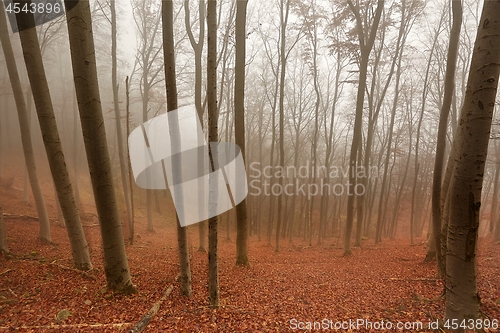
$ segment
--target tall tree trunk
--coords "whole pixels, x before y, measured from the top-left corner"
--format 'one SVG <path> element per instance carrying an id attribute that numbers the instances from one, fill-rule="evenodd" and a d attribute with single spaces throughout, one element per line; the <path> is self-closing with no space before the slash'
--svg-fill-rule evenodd
<path id="1" fill-rule="evenodd" d="M 207 26 L 208 30 L 207 35 L 208 42 L 207 59 L 207 95 L 208 117 L 209 145 L 209 149 L 210 161 L 212 166 L 212 170 L 215 170 L 213 162 L 213 153 L 210 147 L 212 142 L 218 143 L 218 125 L 217 102 L 217 0 L 208 0 L 207 13 Z M 209 279 L 208 283 L 209 291 L 209 304 L 213 307 L 218 307 L 220 302 L 220 298 L 218 272 L 218 215 L 209 218 L 209 250 L 208 254 L 209 268 Z"/>
<path id="2" fill-rule="evenodd" d="M 284 152 L 284 94 L 287 56 L 285 48 L 286 44 L 286 32 L 288 20 L 290 4 L 290 0 L 280 0 L 280 27 L 281 31 L 280 50 L 280 57 L 281 69 L 280 74 L 279 113 L 280 117 L 279 128 L 279 166 L 284 169 L 284 161 L 285 157 Z M 282 220 L 282 215 L 283 195 L 278 196 L 277 214 L 276 241 L 275 251 L 279 252 L 279 246 L 280 232 Z M 279 188 L 283 188 L 284 177 L 279 177 Z"/>
<path id="3" fill-rule="evenodd" d="M 163 0 L 162 3 L 163 39 L 164 37 L 163 47 L 165 63 L 165 73 L 167 101 L 167 112 L 175 111 L 178 107 L 178 103 L 176 79 L 175 59 L 173 29 L 173 0 Z M 191 274 L 189 256 L 189 251 L 187 233 L 187 227 L 181 227 L 177 213 L 176 216 L 177 233 L 180 268 L 181 294 L 186 296 L 191 297 L 192 293 L 191 280 Z M 180 133 L 172 133 L 173 137 L 180 137 Z M 176 140 L 172 140 L 171 145 L 178 144 Z M 178 125 L 174 130 L 179 131 Z M 175 120 L 173 123 L 176 125 Z"/>
<path id="4" fill-rule="evenodd" d="M 450 188 L 451 207 L 447 241 L 446 264 L 446 304 L 445 317 L 449 319 L 475 319 L 481 317 L 479 298 L 477 287 L 477 267 L 476 256 L 479 220 L 478 215 L 481 204 L 481 193 L 490 132 L 500 70 L 500 21 L 497 16 L 500 11 L 500 1 L 485 1 L 477 34 L 472 57 L 468 81 L 456 137 L 456 160 L 452 184 Z"/>
<path id="5" fill-rule="evenodd" d="M 202 128 L 203 128 L 203 116 L 204 112 L 202 102 L 202 58 L 205 30 L 205 0 L 199 0 L 199 31 L 198 42 L 196 42 L 191 28 L 190 19 L 189 0 L 185 0 L 184 4 L 185 14 L 185 20 L 186 30 L 192 47 L 194 51 L 195 63 L 195 104 Z M 206 252 L 206 230 L 207 226 L 206 221 L 198 222 L 199 242 L 198 252 Z M 200 131 L 198 141 L 204 141 L 203 132 Z M 204 184 L 200 177 L 200 181 L 198 185 L 201 189 Z M 201 200 L 202 190 L 199 190 L 199 200 Z M 201 154 L 199 158 L 200 162 L 203 158 L 203 155 Z M 203 163 L 199 163 L 200 168 L 203 169 Z M 201 175 L 205 170 L 199 170 Z M 201 153 L 204 151 L 200 150 Z"/>
<path id="6" fill-rule="evenodd" d="M 3 215 L 3 210 L 1 204 L 0 207 L 0 253 L 4 252 L 5 253 L 9 253 L 8 242 L 7 243 L 6 230 Z"/>
<path id="7" fill-rule="evenodd" d="M 125 140 L 127 155 L 127 160 L 128 166 L 127 170 L 128 174 L 128 180 L 130 192 L 130 198 L 131 210 L 132 222 L 129 226 L 129 237 L 131 245 L 133 244 L 135 231 L 134 220 L 135 213 L 134 206 L 134 190 L 133 192 L 134 185 L 133 176 L 131 170 L 132 170 L 131 166 L 130 153 L 128 144 L 128 140 Z M 127 76 L 125 81 L 126 99 L 126 137 L 128 138 L 130 134 L 130 106 L 129 77 Z"/>
<path id="8" fill-rule="evenodd" d="M 494 233 L 494 228 L 498 213 L 498 189 L 499 185 L 498 183 L 500 172 L 500 160 L 499 162 L 500 154 L 500 150 L 498 145 L 497 140 L 494 140 L 495 156 L 495 169 L 493 181 L 493 193 L 491 209 L 490 213 L 489 226 L 489 232 L 492 236 Z"/>
<path id="9" fill-rule="evenodd" d="M 21 83 L 19 76 L 11 43 L 9 36 L 4 6 L 0 6 L 0 34 L 1 42 L 9 75 L 14 96 L 20 125 L 22 146 L 29 180 L 35 202 L 40 223 L 40 230 L 39 237 L 44 240 L 50 242 L 50 225 L 44 199 L 38 178 L 34 153 L 31 139 L 30 118 L 28 114 Z M 31 99 L 31 93 L 27 98 Z"/>
<path id="10" fill-rule="evenodd" d="M 73 185 L 74 183 L 75 201 L 78 208 L 81 203 L 80 195 L 79 180 L 79 169 L 80 164 L 79 153 L 79 146 L 80 146 L 78 138 L 78 130 L 79 126 L 78 121 L 78 107 L 75 93 L 73 90 L 73 101 L 72 105 L 73 113 L 73 133 L 72 154 L 73 166 L 74 180 Z"/>
<path id="11" fill-rule="evenodd" d="M 107 287 L 126 293 L 131 293 L 136 291 L 131 278 L 120 219 L 117 205 L 107 143 L 103 116 L 100 99 L 96 65 L 95 52 L 89 1 L 80 1 L 76 4 L 71 0 L 65 0 L 66 9 L 70 8 L 66 14 L 74 79 L 82 129 L 92 185 L 100 226 L 104 255 L 104 263 L 107 283 Z"/>
<path id="12" fill-rule="evenodd" d="M 21 11 L 16 17 L 20 33 L 20 37 L 28 75 L 45 147 L 52 176 L 57 192 L 58 199 L 66 222 L 66 228 L 70 242 L 74 264 L 77 269 L 88 270 L 92 268 L 87 243 L 74 198 L 72 187 L 61 144 L 50 94 L 35 26 L 33 14 Z M 31 0 L 27 0 L 26 4 L 31 5 Z"/>
<path id="13" fill-rule="evenodd" d="M 355 7 L 351 0 L 348 1 L 349 6 L 356 18 L 357 31 L 361 53 L 361 57 L 359 73 L 359 79 L 356 106 L 356 111 L 353 136 L 348 167 L 349 169 L 349 186 L 356 187 L 357 160 L 357 153 L 360 148 L 361 142 L 362 118 L 366 85 L 369 56 L 373 47 L 374 42 L 384 4 L 384 1 L 378 1 L 375 16 L 369 31 L 369 35 L 365 36 L 362 17 L 361 19 L 359 8 Z M 344 241 L 344 255 L 351 255 L 351 235 L 353 226 L 354 214 L 354 203 L 355 199 L 354 194 L 348 195 L 346 226 Z"/>
<path id="14" fill-rule="evenodd" d="M 245 98 L 245 63 L 246 41 L 246 16 L 247 0 L 237 1 L 236 24 L 236 37 L 235 84 L 234 96 L 235 128 L 235 142 L 240 148 L 243 159 L 246 160 L 245 151 Z M 247 222 L 247 200 L 243 199 L 236 207 L 237 223 L 236 252 L 237 254 L 236 264 L 245 266 L 249 265 L 247 250 L 248 227 Z"/>
<path id="15" fill-rule="evenodd" d="M 462 19 L 462 8 L 461 1 L 452 1 L 453 21 L 450 37 L 444 86 L 444 92 L 443 103 L 440 114 L 436 146 L 436 151 L 433 178 L 432 199 L 432 219 L 434 240 L 437 249 L 441 249 L 441 228 L 442 222 L 441 199 L 441 191 L 443 167 L 444 160 L 446 135 L 448 123 L 448 118 L 450 110 L 455 82 L 455 74 L 458 49 Z M 438 276 L 442 276 L 445 272 L 445 268 L 442 256 L 437 256 L 437 262 Z"/>
<path id="16" fill-rule="evenodd" d="M 117 74 L 117 34 L 116 11 L 115 0 L 111 0 L 110 3 L 111 15 L 112 45 L 111 49 L 112 63 L 112 79 L 113 101 L 115 116 L 118 150 L 120 165 L 120 171 L 124 197 L 127 213 L 129 230 L 133 231 L 134 218 L 132 214 L 130 195 L 127 178 L 127 161 L 125 160 L 124 143 L 122 131 L 121 115 L 119 105 Z M 134 234 L 130 232 L 129 239 L 131 244 L 133 244 Z"/>

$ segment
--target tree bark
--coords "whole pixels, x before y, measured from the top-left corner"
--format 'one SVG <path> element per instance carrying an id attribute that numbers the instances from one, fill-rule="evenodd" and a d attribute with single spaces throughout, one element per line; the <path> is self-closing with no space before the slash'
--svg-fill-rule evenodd
<path id="1" fill-rule="evenodd" d="M 81 270 L 88 270 L 92 268 L 87 243 L 74 198 L 72 187 L 63 152 L 56 121 L 52 102 L 50 94 L 35 26 L 33 14 L 22 11 L 16 15 L 17 22 L 20 29 L 20 37 L 26 66 L 41 130 L 51 172 L 58 198 L 64 218 L 72 252 L 74 266 Z M 31 0 L 27 0 L 26 4 L 31 5 Z M 31 28 L 21 29 L 23 25 Z"/>
<path id="2" fill-rule="evenodd" d="M 46 241 L 51 241 L 50 234 L 50 225 L 42 191 L 39 183 L 33 147 L 31 139 L 30 119 L 28 112 L 16 63 L 10 39 L 8 34 L 8 30 L 4 6 L 0 6 L 0 34 L 1 42 L 9 75 L 17 109 L 21 133 L 21 138 L 28 177 L 34 198 L 40 223 L 40 230 L 39 237 Z M 31 92 L 27 98 L 31 99 Z"/>
<path id="3" fill-rule="evenodd" d="M 359 80 L 356 104 L 356 112 L 354 126 L 353 138 L 350 152 L 349 165 L 349 186 L 356 187 L 357 153 L 360 148 L 361 142 L 362 119 L 365 91 L 366 87 L 367 71 L 369 56 L 373 47 L 374 42 L 380 19 L 384 5 L 384 1 L 378 1 L 374 18 L 370 28 L 369 35 L 365 36 L 362 20 L 360 16 L 359 8 L 355 7 L 351 0 L 348 0 L 348 4 L 356 18 L 357 31 L 361 53 L 361 59 L 359 73 Z M 355 198 L 353 194 L 348 196 L 346 226 L 344 240 L 344 255 L 351 255 L 351 235 L 353 226 L 354 214 L 354 204 Z"/>
<path id="4" fill-rule="evenodd" d="M 455 139 L 456 143 L 455 155 L 456 159 L 452 184 L 450 188 L 450 216 L 447 241 L 446 266 L 446 304 L 445 317 L 449 319 L 475 319 L 481 317 L 479 297 L 477 287 L 477 269 L 476 256 L 479 220 L 479 209 L 481 205 L 481 193 L 490 132 L 500 70 L 500 21 L 497 14 L 500 10 L 500 1 L 485 1 L 475 42 L 465 96 Z"/>
<path id="5" fill-rule="evenodd" d="M 209 153 L 212 170 L 214 170 L 212 151 L 210 147 L 212 142 L 218 142 L 218 125 L 217 102 L 217 0 L 208 0 L 207 13 L 207 37 L 208 41 L 207 60 L 207 95 L 208 117 L 209 145 Z M 209 291 L 209 303 L 211 307 L 218 307 L 220 302 L 220 298 L 218 272 L 218 216 L 209 218 L 209 250 L 208 254 L 209 268 L 209 279 L 208 283 Z"/>
<path id="6" fill-rule="evenodd" d="M 195 41 L 190 24 L 190 19 L 189 0 L 185 0 L 184 4 L 185 12 L 185 20 L 186 30 L 192 47 L 194 52 L 195 64 L 195 104 L 200 121 L 203 129 L 203 116 L 204 112 L 202 104 L 202 58 L 205 30 L 205 0 L 199 0 L 199 31 L 198 42 Z M 198 252 L 206 252 L 206 221 L 198 222 L 199 242 Z M 197 140 L 204 140 L 203 133 L 197 133 L 201 136 Z M 202 187 L 204 183 L 200 180 L 198 186 Z M 203 163 L 199 163 L 200 168 L 203 168 Z M 200 161 L 204 158 L 201 154 Z M 200 174 L 202 174 L 204 170 L 200 170 Z M 200 190 L 199 195 L 203 192 Z"/>
<path id="7" fill-rule="evenodd" d="M 235 120 L 235 142 L 240 148 L 244 161 L 246 160 L 245 155 L 245 80 L 245 64 L 246 42 L 246 16 L 247 0 L 237 0 L 236 25 L 236 44 L 235 77 L 234 104 Z M 236 265 L 249 266 L 247 247 L 248 230 L 247 219 L 247 200 L 245 199 L 236 206 L 237 224 L 236 251 L 237 256 L 236 261 Z"/>
<path id="8" fill-rule="evenodd" d="M 462 8 L 461 1 L 452 1 L 453 19 L 453 23 L 450 35 L 450 40 L 448 52 L 445 78 L 443 103 L 440 114 L 436 146 L 436 151 L 433 178 L 432 199 L 432 220 L 434 240 L 437 249 L 441 249 L 441 228 L 442 222 L 441 199 L 441 189 L 446 137 L 448 118 L 450 110 L 455 82 L 455 74 L 461 25 L 462 21 Z M 445 269 L 444 258 L 438 254 L 437 261 L 438 276 L 443 276 Z"/>
<path id="9" fill-rule="evenodd" d="M 173 0 L 162 0 L 163 35 L 164 40 L 163 45 L 165 64 L 166 93 L 167 95 L 167 112 L 176 110 L 178 106 L 175 61 L 173 29 Z M 187 235 L 187 228 L 181 226 L 177 214 L 176 215 L 177 234 L 180 268 L 181 294 L 190 297 L 192 296 L 191 277 L 188 242 Z M 173 122 L 175 126 L 172 130 L 172 138 L 171 145 L 181 144 L 174 139 L 180 137 L 179 128 L 176 122 Z M 175 164 L 172 168 L 180 169 Z M 178 173 L 183 171 L 176 170 Z"/>
<path id="10" fill-rule="evenodd" d="M 8 245 L 6 234 L 6 230 L 3 215 L 3 210 L 1 204 L 0 206 L 0 253 L 2 252 L 6 253 L 10 253 L 8 246 Z"/>
<path id="11" fill-rule="evenodd" d="M 133 244 L 134 238 L 133 227 L 134 221 L 134 217 L 132 214 L 130 195 L 127 178 L 127 164 L 125 157 L 120 108 L 119 107 L 118 87 L 117 78 L 117 34 L 116 11 L 116 7 L 115 0 L 111 0 L 110 3 L 111 14 L 112 44 L 111 50 L 112 62 L 112 80 L 113 102 L 115 115 L 116 129 L 118 145 L 118 152 L 120 164 L 120 171 L 124 197 L 127 213 L 129 230 L 131 231 L 129 237 L 130 243 Z"/>
<path id="12" fill-rule="evenodd" d="M 94 196 L 99 220 L 104 253 L 104 262 L 107 284 L 108 288 L 117 290 L 124 293 L 132 293 L 137 291 L 131 279 L 117 204 L 106 137 L 103 115 L 101 106 L 96 66 L 95 51 L 89 1 L 80 1 L 76 4 L 71 0 L 65 0 L 66 7 L 71 8 L 66 14 L 74 79 L 82 129 Z"/>

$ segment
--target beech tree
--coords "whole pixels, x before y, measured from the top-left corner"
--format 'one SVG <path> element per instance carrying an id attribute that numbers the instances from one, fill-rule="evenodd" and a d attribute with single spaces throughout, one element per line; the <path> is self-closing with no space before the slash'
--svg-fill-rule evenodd
<path id="1" fill-rule="evenodd" d="M 162 0 L 162 14 L 163 44 L 165 76 L 166 82 L 167 106 L 167 112 L 174 111 L 178 108 L 177 83 L 176 79 L 175 56 L 173 30 L 173 0 Z M 189 256 L 189 251 L 187 233 L 187 227 L 181 227 L 177 213 L 176 218 L 177 233 L 180 268 L 181 294 L 191 297 L 192 293 L 191 280 L 191 274 Z M 178 125 L 176 121 L 173 121 L 174 128 L 171 135 L 175 138 L 180 136 Z M 178 144 L 175 140 L 172 140 L 171 145 Z M 172 168 L 179 167 L 173 164 Z"/>
<path id="2" fill-rule="evenodd" d="M 218 142 L 218 123 L 217 100 L 217 0 L 208 0 L 207 14 L 207 93 L 209 153 L 212 170 L 215 170 L 213 162 L 213 152 L 210 147 L 212 142 Z M 218 307 L 220 302 L 220 298 L 218 272 L 218 215 L 209 218 L 208 222 L 209 234 L 209 249 L 208 253 L 209 271 L 208 283 L 209 299 L 210 306 L 214 307 Z"/>
<path id="3" fill-rule="evenodd" d="M 0 38 L 10 79 L 16 105 L 21 133 L 21 138 L 26 166 L 26 170 L 34 198 L 40 224 L 40 230 L 39 237 L 44 240 L 50 241 L 50 226 L 44 198 L 38 178 L 38 174 L 37 170 L 32 141 L 32 136 L 30 126 L 30 119 L 23 92 L 14 54 L 9 36 L 4 6 L 0 6 Z M 31 100 L 31 89 L 26 96 L 27 100 Z M 27 191 L 25 191 L 26 195 L 27 198 Z"/>
<path id="4" fill-rule="evenodd" d="M 117 69 L 117 42 L 116 1 L 114 0 L 110 0 L 111 18 L 111 35 L 112 43 L 111 47 L 112 67 L 112 82 L 113 100 L 118 146 L 118 152 L 120 164 L 120 173 L 128 219 L 129 231 L 129 240 L 132 245 L 134 241 L 134 218 L 132 209 L 131 196 L 129 189 L 127 176 L 128 172 L 127 168 L 128 164 L 125 159 L 125 148 L 122 131 L 121 112 L 120 112 L 118 92 Z"/>
<path id="5" fill-rule="evenodd" d="M 206 5 L 204 0 L 198 0 L 198 24 L 199 26 L 198 41 L 195 40 L 190 22 L 190 13 L 189 0 L 185 0 L 184 4 L 185 14 L 185 24 L 188 37 L 194 52 L 195 66 L 195 95 L 194 97 L 196 109 L 203 129 L 203 123 L 204 105 L 202 105 L 202 57 L 205 34 L 205 9 Z M 198 251 L 206 252 L 206 228 L 207 226 L 206 221 L 198 222 L 199 240 L 199 244 Z M 203 182 L 200 180 L 199 187 L 203 186 Z M 204 140 L 204 136 L 197 139 L 200 140 Z M 200 168 L 203 168 L 203 164 L 199 163 Z M 200 136 L 204 133 L 198 133 Z M 200 160 L 203 158 L 201 155 Z M 202 169 L 200 173 L 202 174 Z M 202 192 L 201 190 L 199 196 Z"/>
<path id="6" fill-rule="evenodd" d="M 446 76 L 444 84 L 444 92 L 443 103 L 440 114 L 436 146 L 436 151 L 433 178 L 432 203 L 432 220 L 434 240 L 437 249 L 441 249 L 441 227 L 442 223 L 441 200 L 441 188 L 445 148 L 445 144 L 448 121 L 448 117 L 450 110 L 455 82 L 455 73 L 457 58 L 461 25 L 462 23 L 462 11 L 461 0 L 457 1 L 452 1 L 453 23 L 450 34 L 450 38 L 447 61 L 446 72 Z M 437 261 L 438 275 L 441 276 L 444 274 L 444 260 L 442 251 L 438 251 Z"/>
<path id="7" fill-rule="evenodd" d="M 245 161 L 245 69 L 246 37 L 246 14 L 247 0 L 237 0 L 236 25 L 236 49 L 234 95 L 235 129 L 235 142 L 240 147 L 243 158 Z M 247 248 L 248 229 L 247 222 L 247 201 L 245 199 L 236 206 L 237 222 L 237 230 L 236 249 L 237 253 L 236 264 L 245 266 L 249 266 Z"/>
<path id="8" fill-rule="evenodd" d="M 447 239 L 446 266 L 446 303 L 445 316 L 449 319 L 463 320 L 481 318 L 480 304 L 477 286 L 477 265 L 476 256 L 479 221 L 479 211 L 481 204 L 481 195 L 487 151 L 500 71 L 500 22 L 496 14 L 500 12 L 500 1 L 485 1 L 483 7 L 473 52 L 466 92 L 455 139 L 454 147 L 455 151 L 455 164 L 453 170 L 452 182 L 449 189 L 450 193 L 450 215 Z"/>
<path id="9" fill-rule="evenodd" d="M 1 204 L 0 207 L 0 252 L 9 253 L 8 242 L 7 243 L 6 230 L 3 215 L 3 210 Z"/>
<path id="10" fill-rule="evenodd" d="M 113 178 L 109 156 L 97 77 L 96 61 L 89 2 L 83 1 L 75 2 L 71 0 L 65 0 L 67 21 L 73 73 L 81 123 L 91 180 L 99 221 L 103 246 L 106 278 L 108 288 L 115 289 L 124 293 L 129 293 L 137 291 L 131 279 L 116 199 Z"/>
<path id="11" fill-rule="evenodd" d="M 349 170 L 357 170 L 357 155 L 361 145 L 361 141 L 362 119 L 365 93 L 367 76 L 367 72 L 369 57 L 374 44 L 376 33 L 384 5 L 384 1 L 378 1 L 374 16 L 367 33 L 363 23 L 368 19 L 361 17 L 360 6 L 355 6 L 351 0 L 348 0 L 348 4 L 355 17 L 356 24 L 356 28 L 361 56 L 359 67 L 359 72 L 358 87 L 356 103 L 356 111 L 353 136 L 349 159 Z M 354 214 L 354 205 L 355 199 L 354 195 L 348 195 L 347 212 L 345 233 L 344 242 L 344 255 L 351 255 L 351 235 L 353 226 Z M 349 183 L 354 187 L 356 184 L 356 177 L 355 172 L 349 172 Z"/>
<path id="12" fill-rule="evenodd" d="M 74 198 L 72 187 L 63 152 L 56 121 L 54 111 L 39 44 L 33 14 L 29 12 L 20 11 L 16 16 L 24 58 L 36 109 L 49 164 L 57 195 L 66 224 L 67 233 L 70 240 L 74 266 L 78 269 L 87 270 L 92 269 L 87 243 Z M 31 0 L 24 2 L 30 7 Z"/>

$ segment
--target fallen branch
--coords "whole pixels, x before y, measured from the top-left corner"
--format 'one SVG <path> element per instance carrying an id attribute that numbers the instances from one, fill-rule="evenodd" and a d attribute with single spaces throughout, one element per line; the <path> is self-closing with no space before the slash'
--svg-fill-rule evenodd
<path id="1" fill-rule="evenodd" d="M 6 327 L 0 326 L 0 330 L 5 330 L 9 331 L 13 329 L 51 329 L 74 328 L 96 328 L 103 327 L 122 328 L 126 326 L 132 325 L 132 323 L 123 323 L 105 324 L 101 324 L 98 323 L 94 324 L 70 324 L 54 325 L 32 326 L 24 326 L 26 325 L 16 327 L 12 326 L 10 327 Z"/>
<path id="2" fill-rule="evenodd" d="M 0 299 L 0 304 L 10 304 L 8 305 L 12 304 L 17 303 L 17 300 L 15 299 Z"/>
<path id="3" fill-rule="evenodd" d="M 151 308 L 141 319 L 141 320 L 134 325 L 129 331 L 129 333 L 139 333 L 143 331 L 157 313 L 161 305 L 168 297 L 172 291 L 173 289 L 173 285 L 170 285 L 165 291 L 163 295 Z"/>
<path id="4" fill-rule="evenodd" d="M 39 218 L 35 216 L 26 215 L 10 214 L 4 213 L 4 219 L 19 219 L 23 218 L 26 219 L 30 219 L 39 220 Z"/>
<path id="5" fill-rule="evenodd" d="M 0 273 L 0 277 L 1 276 L 15 270 L 11 269 L 6 269 L 6 270 Z"/>
<path id="6" fill-rule="evenodd" d="M 395 281 L 427 281 L 431 282 L 440 281 L 442 280 L 438 278 L 415 278 L 411 279 L 395 278 L 388 278 L 388 280 Z"/>
<path id="7" fill-rule="evenodd" d="M 89 274 L 88 272 L 79 270 L 77 269 L 64 266 L 53 261 L 49 264 L 54 265 L 64 270 L 67 270 L 75 272 L 89 278 L 93 280 L 95 280 L 95 277 Z"/>

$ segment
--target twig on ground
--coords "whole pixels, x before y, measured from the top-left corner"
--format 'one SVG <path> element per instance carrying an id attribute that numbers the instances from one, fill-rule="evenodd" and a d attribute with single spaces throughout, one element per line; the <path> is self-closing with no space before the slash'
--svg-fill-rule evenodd
<path id="1" fill-rule="evenodd" d="M 99 328 L 101 327 L 122 328 L 126 326 L 132 325 L 132 323 L 123 323 L 101 324 L 97 323 L 95 324 L 70 324 L 52 325 L 30 326 L 23 325 L 23 326 L 16 327 L 10 326 L 12 327 L 6 327 L 0 326 L 0 330 L 5 330 L 9 331 L 13 329 L 54 329 L 73 328 L 71 329 L 78 328 Z"/>
<path id="2" fill-rule="evenodd" d="M 129 333 L 139 333 L 143 331 L 157 313 L 161 305 L 168 297 L 172 291 L 173 289 L 173 285 L 170 285 L 165 291 L 163 295 L 151 308 L 141 319 L 141 320 L 134 325 L 129 331 Z"/>

